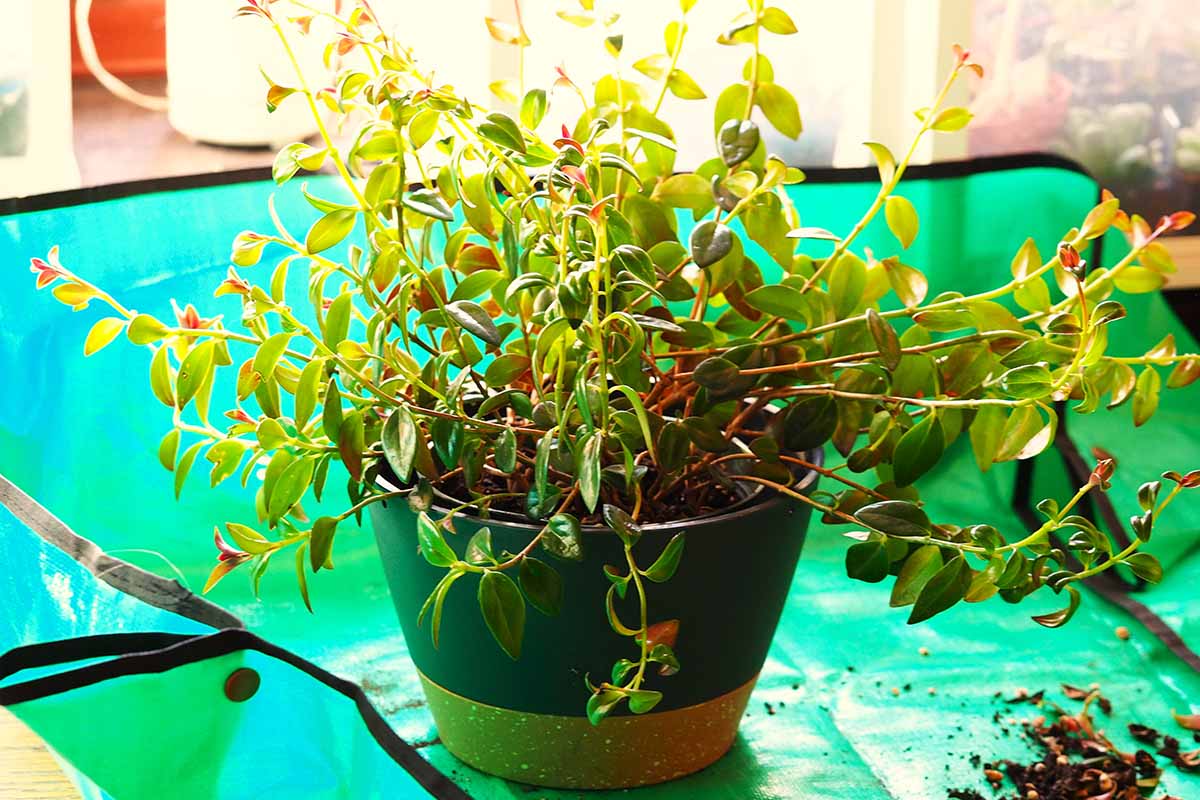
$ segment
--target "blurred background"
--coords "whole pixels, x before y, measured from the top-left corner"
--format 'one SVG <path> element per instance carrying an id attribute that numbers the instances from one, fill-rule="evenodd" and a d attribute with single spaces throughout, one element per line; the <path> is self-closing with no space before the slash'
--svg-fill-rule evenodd
<path id="1" fill-rule="evenodd" d="M 983 80 L 963 81 L 956 102 L 969 102 L 976 116 L 965 135 L 930 137 L 918 162 L 1049 150 L 1077 161 L 1146 218 L 1200 206 L 1200 18 L 1190 0 L 777 0 L 797 22 L 802 35 L 764 43 L 778 77 L 800 100 L 805 132 L 795 142 L 775 135 L 768 148 L 798 166 L 857 166 L 868 162 L 862 140 L 877 140 L 901 149 L 916 127 L 911 111 L 927 103 L 948 69 L 951 43 L 965 43 L 988 72 Z M 275 55 L 277 44 L 253 21 L 233 19 L 239 0 L 0 0 L 0 198 L 124 181 L 269 165 L 275 148 L 310 133 L 302 102 L 266 115 L 259 66 L 285 83 L 290 69 Z M 436 75 L 479 102 L 505 106 L 488 87 L 517 74 L 517 49 L 491 39 L 482 18 L 516 21 L 514 0 L 445 0 L 435 3 L 375 0 L 376 12 Z M 682 149 L 680 164 L 698 163 L 712 154 L 711 104 L 725 77 L 739 71 L 743 55 L 714 41 L 743 3 L 704 0 L 692 12 L 681 66 L 709 91 L 708 100 L 667 99 Z M 527 85 L 550 87 L 560 66 L 585 91 L 613 65 L 602 45 L 603 33 L 566 24 L 556 13 L 576 6 L 572 0 L 526 0 L 520 9 L 531 40 L 523 68 Z M 621 69 L 632 76 L 632 62 L 662 49 L 662 30 L 679 13 L 675 1 L 611 0 L 606 5 L 621 16 L 613 31 L 625 35 Z M 1185 282 L 1192 280 L 1200 249 L 1183 239 L 1173 243 Z M 301 56 L 317 82 L 324 74 L 318 45 Z M 339 0 L 310 0 L 297 5 L 296 14 L 336 9 Z M 554 105 L 574 100 L 563 90 L 553 95 L 546 126 L 557 128 Z"/>

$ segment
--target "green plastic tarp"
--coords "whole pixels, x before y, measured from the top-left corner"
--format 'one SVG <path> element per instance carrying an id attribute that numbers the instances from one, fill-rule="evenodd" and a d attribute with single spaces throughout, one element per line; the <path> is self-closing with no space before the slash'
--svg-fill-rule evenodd
<path id="1" fill-rule="evenodd" d="M 246 580 L 228 578 L 207 596 L 226 616 L 149 605 L 120 591 L 66 554 L 11 508 L 0 520 L 0 600 L 1 700 L 54 748 L 87 797 L 350 798 L 427 796 L 439 777 L 405 761 L 410 747 L 473 798 L 577 797 L 501 781 L 463 766 L 441 747 L 410 668 L 370 532 L 338 531 L 336 569 L 309 580 L 315 614 L 305 611 L 288 565 L 267 573 L 256 601 Z M 949 787 L 986 787 L 971 758 L 1027 757 L 1027 746 L 992 718 L 1026 715 L 993 695 L 1099 682 L 1115 707 L 1108 733 L 1127 747 L 1126 720 L 1170 728 L 1170 711 L 1200 711 L 1200 678 L 1128 614 L 1089 592 L 1077 617 L 1063 630 L 1042 629 L 1028 618 L 1061 600 L 1045 594 L 1014 608 L 998 600 L 957 607 L 921 626 L 908 627 L 902 610 L 888 609 L 888 586 L 855 583 L 845 577 L 843 530 L 813 523 L 776 640 L 731 753 L 703 773 L 631 794 L 647 798 L 945 798 Z M 212 530 L 219 522 L 248 519 L 252 494 L 231 480 L 209 491 L 200 464 L 178 502 L 155 453 L 171 414 L 150 401 L 147 352 L 118 343 L 84 360 L 81 344 L 97 312 L 72 313 L 34 288 L 27 261 L 58 243 L 64 263 L 136 308 L 169 318 L 172 298 L 237 325 L 237 298 L 210 298 L 228 265 L 230 243 L 239 230 L 269 230 L 268 195 L 299 231 L 315 216 L 295 182 L 281 188 L 255 173 L 112 187 L 0 204 L 0 363 L 8 386 L 0 395 L 0 473 L 109 556 L 197 592 L 213 563 Z M 1046 254 L 1097 200 L 1098 188 L 1090 178 L 1055 158 L 1023 157 L 915 168 L 902 191 L 920 211 L 922 233 L 903 259 L 926 270 L 932 290 L 980 291 L 1007 280 L 1011 257 L 1029 234 Z M 1127 408 L 1069 423 L 1082 449 L 1099 443 L 1121 459 L 1112 494 L 1123 517 L 1133 512 L 1133 489 L 1165 468 L 1185 470 L 1200 464 L 1193 400 L 1185 393 L 1167 392 L 1158 415 L 1134 438 Z M 982 475 L 961 441 L 922 489 L 935 520 L 993 523 L 1011 533 L 1024 527 L 1012 508 L 1016 464 L 1003 464 Z M 1195 646 L 1200 639 L 1195 587 L 1200 576 L 1200 507 L 1180 501 L 1157 526 L 1151 550 L 1162 558 L 1169 577 L 1138 597 Z M 838 231 L 851 227 L 877 191 L 872 171 L 815 171 L 791 192 L 806 225 Z M 1182 351 L 1196 344 L 1159 296 L 1131 301 L 1125 331 L 1173 331 Z M 259 673 L 261 688 L 242 704 L 227 698 L 222 682 L 243 665 Z M 1046 454 L 1035 471 L 1035 491 L 1064 492 L 1061 464 Z M 1167 768 L 1162 786 L 1179 797 L 1200 797 L 1200 778 Z M 880 219 L 859 240 L 881 256 L 899 249 Z M 372 714 L 353 694 L 358 686 L 399 740 L 371 728 Z M 310 178 L 309 191 L 334 196 L 334 182 L 321 176 Z M 78 670 L 98 667 L 106 677 L 78 686 Z M 171 633 L 171 640 L 80 637 Z M 110 651 L 144 653 L 134 659 L 98 657 Z M 215 633 L 235 617 L 248 629 Z M 38 665 L 7 674 L 23 657 Z M 1127 642 L 1113 633 L 1119 625 L 1134 631 Z"/>

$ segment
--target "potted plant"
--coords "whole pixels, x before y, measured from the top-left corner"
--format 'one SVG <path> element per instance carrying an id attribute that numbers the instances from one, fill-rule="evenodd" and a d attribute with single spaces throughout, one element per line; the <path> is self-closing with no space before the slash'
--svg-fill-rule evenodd
<path id="1" fill-rule="evenodd" d="M 339 528 L 369 509 L 404 633 L 445 746 L 476 767 L 531 783 L 577 787 L 628 786 L 669 779 L 703 767 L 727 750 L 774 632 L 812 509 L 849 528 L 848 576 L 873 583 L 894 577 L 891 601 L 917 623 L 964 601 L 1018 600 L 1042 590 L 1063 596 L 1063 610 L 1033 618 L 1051 628 L 1066 623 L 1080 602 L 1079 581 L 1121 564 L 1154 581 L 1162 570 L 1142 548 L 1160 511 L 1200 477 L 1169 472 L 1139 490 L 1138 539 L 1122 550 L 1074 509 L 1089 492 L 1106 490 L 1114 464 L 1104 460 L 1070 500 L 1040 504 L 1045 524 L 1019 534 L 928 518 L 914 486 L 957 438 L 969 438 L 980 467 L 1038 454 L 1053 442 L 1059 400 L 1084 413 L 1127 402 L 1138 425 L 1154 413 L 1162 383 L 1183 387 L 1200 375 L 1200 359 L 1163 342 L 1136 359 L 1107 355 L 1108 329 L 1124 315 L 1114 292 L 1145 290 L 1168 262 L 1157 237 L 1192 221 L 1180 212 L 1151 225 L 1106 196 L 1047 258 L 1028 240 L 1012 261 L 1012 278 L 979 295 L 929 294 L 925 277 L 898 257 L 856 253 L 856 237 L 882 211 L 902 250 L 920 233 L 916 210 L 896 189 L 920 138 L 961 130 L 972 114 L 945 101 L 956 79 L 981 70 L 962 49 L 903 158 L 872 142 L 881 188 L 859 223 L 844 234 L 802 226 L 784 188 L 804 175 L 763 151 L 760 121 L 791 137 L 801 133 L 796 101 L 776 80 L 763 45 L 797 30 L 785 11 L 751 0 L 720 41 L 747 52 L 743 73 L 717 96 L 713 133 L 717 158 L 679 172 L 668 108 L 705 94 L 682 69 L 691 0 L 665 31 L 666 49 L 633 64 L 649 82 L 613 72 L 589 94 L 560 71 L 555 95 L 518 86 L 518 115 L 483 110 L 424 73 L 359 0 L 327 47 L 347 60 L 330 87 L 270 76 L 266 102 L 307 102 L 321 131 L 321 143 L 286 146 L 273 165 L 278 184 L 327 165 L 345 180 L 344 200 L 306 195 L 320 216 L 302 234 L 276 215 L 276 231 L 239 234 L 219 294 L 241 299 L 239 325 L 177 309 L 174 322 L 133 311 L 50 256 L 32 260 L 38 286 L 77 310 L 94 301 L 114 309 L 86 337 L 88 356 L 122 335 L 151 349 L 150 388 L 175 417 L 158 453 L 179 487 L 203 454 L 214 484 L 267 464 L 255 498 L 257 523 L 230 522 L 215 534 L 218 560 L 207 585 L 240 568 L 257 583 L 269 566 L 291 558 L 306 603 L 308 574 L 331 565 Z M 1129 234 L 1130 252 L 1110 268 L 1087 270 L 1081 251 L 1113 225 Z M 313 20 L 284 18 L 265 0 L 249 0 L 239 12 L 273 28 L 286 51 Z M 585 1 L 564 18 L 603 30 L 616 67 L 623 47 L 614 22 Z M 236 400 L 220 420 L 211 402 L 217 373 L 236 373 Z M 338 494 L 344 482 L 349 498 L 341 514 L 308 518 L 306 499 Z M 487 20 L 493 36 L 520 49 L 530 45 L 524 28 Z M 347 124 L 351 143 L 336 146 L 327 119 Z M 288 294 L 288 271 L 305 274 L 307 294 Z M 537 132 L 579 110 L 556 137 Z"/>

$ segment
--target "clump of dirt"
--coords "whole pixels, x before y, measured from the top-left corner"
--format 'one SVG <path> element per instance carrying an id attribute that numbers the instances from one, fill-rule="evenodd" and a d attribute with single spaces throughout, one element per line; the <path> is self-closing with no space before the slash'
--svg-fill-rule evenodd
<path id="1" fill-rule="evenodd" d="M 1146 746 L 1131 753 L 1120 750 L 1096 726 L 1091 711 L 1094 706 L 1107 716 L 1112 713 L 1112 704 L 1095 687 L 1086 690 L 1064 684 L 1061 691 L 1069 699 L 1083 704 L 1075 714 L 1046 699 L 1044 690 L 1032 694 L 1022 690 L 1004 702 L 1008 704 L 1030 704 L 1042 711 L 1040 715 L 1022 724 L 1022 733 L 1040 755 L 1028 763 L 1006 760 L 986 761 L 981 756 L 972 756 L 972 763 L 981 766 L 985 776 L 1000 800 L 1139 800 L 1152 797 L 1158 787 L 1165 764 L 1155 754 L 1176 768 L 1186 771 L 1200 771 L 1200 750 L 1184 752 L 1179 740 L 1140 723 L 1130 723 L 1127 728 L 1135 741 Z M 953 800 L 986 800 L 976 789 L 951 789 L 947 796 Z M 1181 800 L 1164 795 L 1156 800 Z M 998 712 L 992 719 L 1001 719 Z"/>

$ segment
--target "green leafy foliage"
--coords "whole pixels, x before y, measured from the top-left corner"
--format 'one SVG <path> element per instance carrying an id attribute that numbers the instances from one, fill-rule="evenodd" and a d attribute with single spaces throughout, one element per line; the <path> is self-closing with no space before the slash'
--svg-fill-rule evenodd
<path id="1" fill-rule="evenodd" d="M 1081 599 L 1075 584 L 1122 564 L 1149 582 L 1161 578 L 1161 564 L 1142 551 L 1163 508 L 1200 481 L 1195 472 L 1163 474 L 1171 483 L 1139 491 L 1134 543 L 1122 549 L 1074 510 L 1089 492 L 1109 490 L 1113 465 L 1102 463 L 1075 496 L 1041 506 L 1046 522 L 1036 531 L 1002 531 L 971 520 L 933 521 L 917 489 L 957 438 L 968 438 L 979 468 L 1034 456 L 1053 444 L 1062 400 L 1077 414 L 1128 403 L 1136 427 L 1151 421 L 1163 391 L 1181 391 L 1200 378 L 1200 354 L 1180 352 L 1169 336 L 1135 357 L 1110 355 L 1109 340 L 1131 340 L 1119 294 L 1155 291 L 1175 268 L 1159 237 L 1187 227 L 1193 216 L 1181 211 L 1151 224 L 1106 195 L 1045 259 L 1029 238 L 993 288 L 970 297 L 926 279 L 921 260 L 944 257 L 932 247 L 916 247 L 923 210 L 901 193 L 900 181 L 922 136 L 954 133 L 971 122 L 971 110 L 945 103 L 954 82 L 981 69 L 957 49 L 946 89 L 918 114 L 916 141 L 866 144 L 879 170 L 878 195 L 844 233 L 806 225 L 785 188 L 805 175 L 769 152 L 760 124 L 793 139 L 803 134 L 802 109 L 768 55 L 800 26 L 784 9 L 754 0 L 725 26 L 717 41 L 742 53 L 728 86 L 697 84 L 685 0 L 656 52 L 631 54 L 613 16 L 586 1 L 559 16 L 597 34 L 597 45 L 634 68 L 604 76 L 586 93 L 564 72 L 553 87 L 504 82 L 492 88 L 516 114 L 489 110 L 428 76 L 362 6 L 346 10 L 334 47 L 346 59 L 335 75 L 309 98 L 323 115 L 321 142 L 288 144 L 273 163 L 277 184 L 320 168 L 344 178 L 333 200 L 298 191 L 312 209 L 285 222 L 271 207 L 274 231 L 238 233 L 216 295 L 242 312 L 203 315 L 193 305 L 167 310 L 174 322 L 134 311 L 62 265 L 57 248 L 30 263 L 37 287 L 76 312 L 104 306 L 83 342 L 85 355 L 98 354 L 124 330 L 131 343 L 149 348 L 149 387 L 175 424 L 157 449 L 179 495 L 201 454 L 213 485 L 238 475 L 253 495 L 258 528 L 230 523 L 208 586 L 248 563 L 255 588 L 276 550 L 293 550 L 302 599 L 309 604 L 306 572 L 331 567 L 334 541 L 374 503 L 407 502 L 416 514 L 416 547 L 442 576 L 421 612 L 437 644 L 445 597 L 466 576 L 476 581 L 483 625 L 514 660 L 521 655 L 527 601 L 542 613 L 558 613 L 567 590 L 549 558 L 579 562 L 594 536 L 616 536 L 625 562 L 605 566 L 607 616 L 630 647 L 586 704 L 593 723 L 626 704 L 631 713 L 651 712 L 662 696 L 643 685 L 648 669 L 673 674 L 678 621 L 654 619 L 648 586 L 683 570 L 684 539 L 669 528 L 681 518 L 721 512 L 739 489 L 784 493 L 853 528 L 845 569 L 856 580 L 893 583 L 890 601 L 917 621 L 995 596 L 1014 603 L 1047 587 L 1069 603 L 1034 620 L 1052 627 L 1067 623 Z M 495 510 L 526 515 L 531 536 L 519 553 L 495 552 L 488 527 L 453 547 L 456 514 L 489 517 Z M 695 133 L 672 121 L 675 109 L 713 97 L 710 159 L 688 171 L 675 161 L 680 140 Z M 1086 270 L 1086 244 L 1114 230 L 1127 235 L 1128 252 Z M 868 250 L 857 238 L 881 216 L 904 254 Z M 496 40 L 520 49 L 535 45 L 522 27 L 490 19 L 480 24 Z M 830 459 L 816 493 L 795 491 L 816 447 Z M 297 34 L 260 3 L 244 23 L 272 26 L 286 48 Z M 309 498 L 333 502 L 347 474 L 343 513 L 309 519 Z M 273 108 L 298 91 L 271 81 L 266 101 Z"/>

